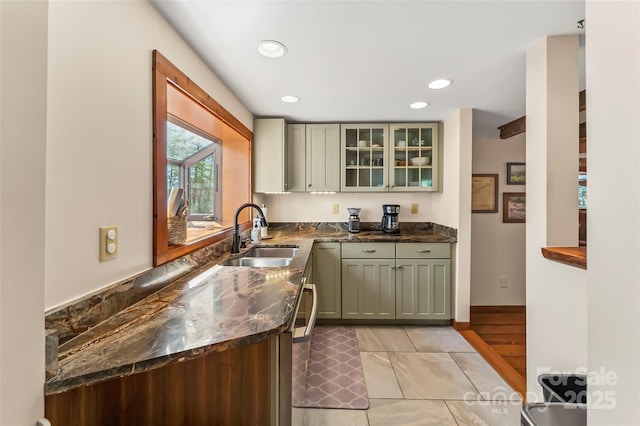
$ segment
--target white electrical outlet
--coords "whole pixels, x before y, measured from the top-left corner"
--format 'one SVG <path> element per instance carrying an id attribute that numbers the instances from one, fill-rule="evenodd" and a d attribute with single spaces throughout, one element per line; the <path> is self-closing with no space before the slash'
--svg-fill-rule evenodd
<path id="1" fill-rule="evenodd" d="M 419 206 L 417 203 L 412 203 L 411 208 L 411 214 L 418 214 Z"/>
<path id="2" fill-rule="evenodd" d="M 499 284 L 500 288 L 507 288 L 508 286 L 508 278 L 504 277 L 500 277 L 499 280 Z"/>
<path id="3" fill-rule="evenodd" d="M 338 203 L 334 203 L 332 207 L 332 214 L 339 214 L 339 205 Z"/>
<path id="4" fill-rule="evenodd" d="M 99 260 L 102 261 L 108 260 L 117 257 L 118 253 L 118 236 L 119 232 L 117 226 L 104 226 L 99 228 Z"/>

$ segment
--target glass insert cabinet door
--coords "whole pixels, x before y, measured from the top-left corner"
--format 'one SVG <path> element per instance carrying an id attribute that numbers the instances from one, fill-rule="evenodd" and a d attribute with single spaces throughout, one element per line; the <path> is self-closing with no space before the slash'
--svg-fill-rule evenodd
<path id="1" fill-rule="evenodd" d="M 390 170 L 390 191 L 433 191 L 437 189 L 438 137 L 438 123 L 425 124 L 390 124 L 391 143 Z"/>
<path id="2" fill-rule="evenodd" d="M 341 124 L 341 146 L 342 152 L 341 159 L 342 163 L 341 190 L 346 192 L 387 191 L 388 187 L 387 161 L 389 157 L 388 130 L 388 124 L 367 123 L 369 124 Z"/>

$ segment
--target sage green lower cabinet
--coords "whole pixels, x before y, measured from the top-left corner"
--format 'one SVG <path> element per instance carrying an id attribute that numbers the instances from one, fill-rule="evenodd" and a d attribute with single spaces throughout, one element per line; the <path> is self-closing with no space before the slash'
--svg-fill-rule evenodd
<path id="1" fill-rule="evenodd" d="M 395 243 L 343 243 L 342 248 L 342 319 L 394 319 L 396 311 L 396 285 L 395 264 L 396 248 Z"/>
<path id="2" fill-rule="evenodd" d="M 341 247 L 340 243 L 321 242 L 314 244 L 312 251 L 313 278 L 312 281 L 316 286 L 318 298 L 318 303 L 317 318 L 340 318 L 342 313 L 341 308 L 341 256 L 340 258 Z"/>
<path id="3" fill-rule="evenodd" d="M 450 297 L 450 259 L 425 260 L 413 259 L 397 259 L 396 264 L 396 319 L 450 319 L 451 302 Z"/>
<path id="4" fill-rule="evenodd" d="M 395 319 L 395 273 L 394 269 L 395 261 L 386 259 L 374 260 L 342 259 L 342 319 Z"/>
<path id="5" fill-rule="evenodd" d="M 392 243 L 380 242 L 362 243 L 342 243 L 342 319 L 447 320 L 451 318 L 451 290 L 450 286 L 451 268 L 451 247 L 449 243 Z"/>
<path id="6" fill-rule="evenodd" d="M 342 249 L 342 319 L 395 319 L 395 288 L 396 284 L 395 265 L 395 243 L 344 243 Z"/>

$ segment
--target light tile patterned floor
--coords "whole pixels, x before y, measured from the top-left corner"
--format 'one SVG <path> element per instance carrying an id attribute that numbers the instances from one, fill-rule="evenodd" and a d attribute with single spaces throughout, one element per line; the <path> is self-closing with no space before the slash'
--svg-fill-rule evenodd
<path id="1" fill-rule="evenodd" d="M 301 426 L 347 425 L 351 426 L 406 425 L 467 425 L 520 426 L 521 399 L 508 385 L 457 332 L 450 327 L 430 327 L 368 326 L 356 328 L 358 342 L 370 405 L 369 410 L 294 409 L 292 425 Z"/>

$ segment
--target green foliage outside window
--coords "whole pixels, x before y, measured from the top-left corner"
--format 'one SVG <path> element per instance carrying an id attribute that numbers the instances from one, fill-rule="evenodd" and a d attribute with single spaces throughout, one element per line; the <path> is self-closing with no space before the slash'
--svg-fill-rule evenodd
<path id="1" fill-rule="evenodd" d="M 215 202 L 216 174 L 215 142 L 171 122 L 167 122 L 167 188 L 171 188 L 176 186 L 185 188 L 189 209 L 189 215 L 213 215 L 215 211 L 214 206 Z"/>
<path id="2" fill-rule="evenodd" d="M 213 154 L 189 168 L 189 196 L 190 214 L 213 214 L 213 191 L 214 187 L 213 160 Z"/>

